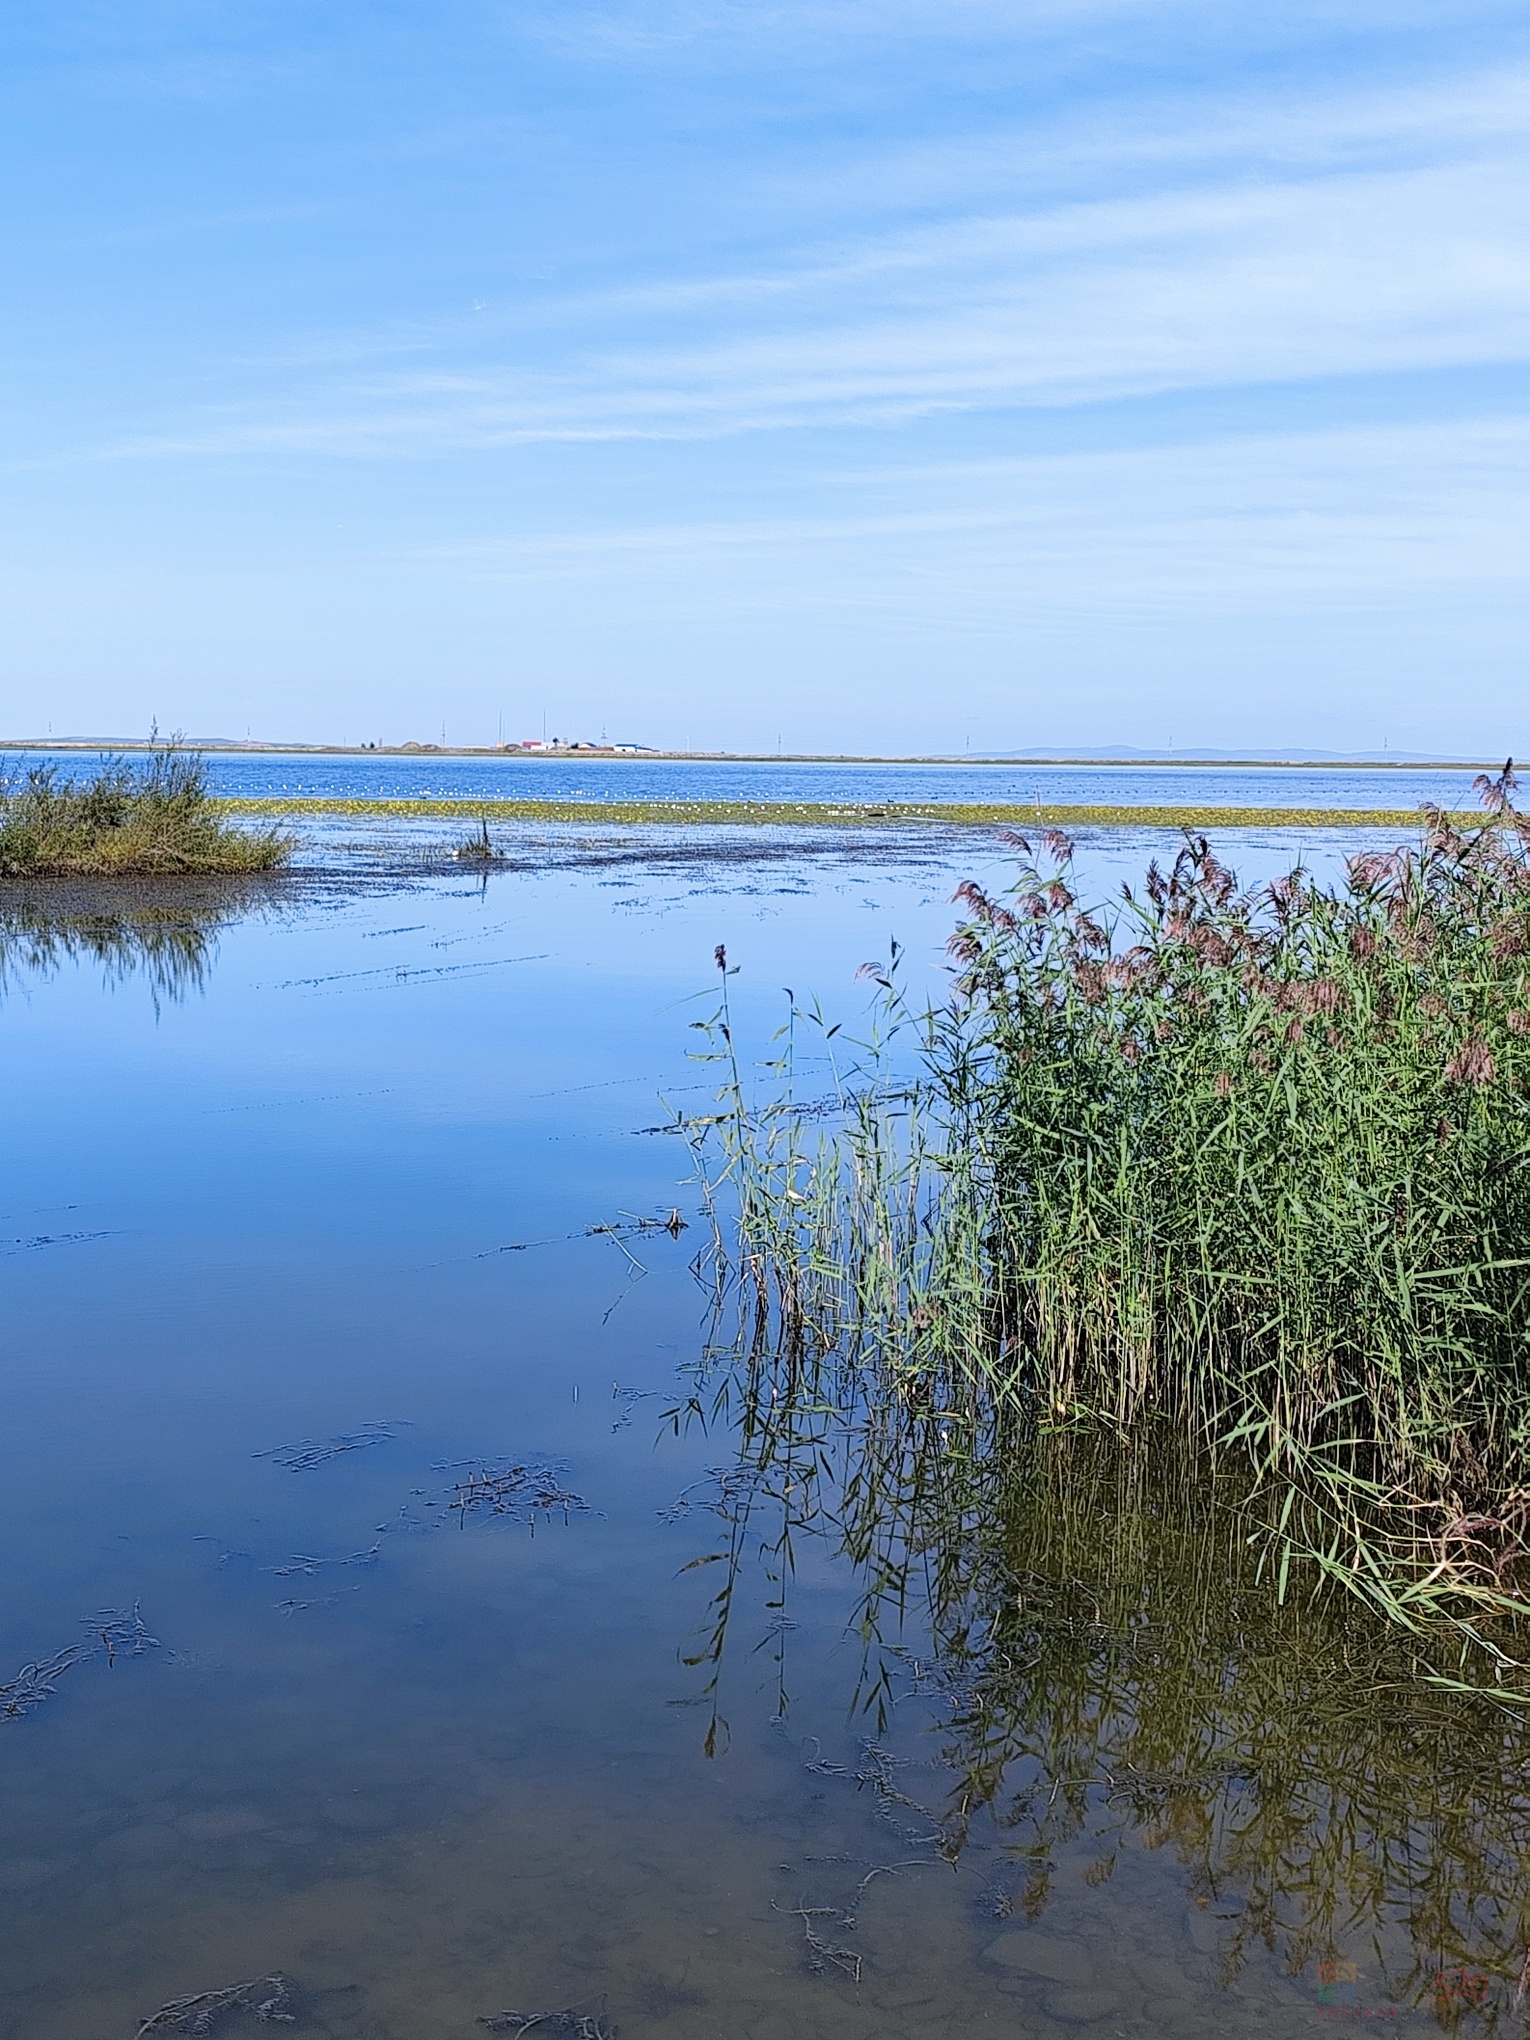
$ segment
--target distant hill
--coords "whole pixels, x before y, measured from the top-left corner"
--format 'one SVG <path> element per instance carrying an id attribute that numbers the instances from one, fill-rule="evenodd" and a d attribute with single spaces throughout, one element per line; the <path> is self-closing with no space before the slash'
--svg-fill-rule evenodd
<path id="1" fill-rule="evenodd" d="M 1472 767 L 1478 760 L 1399 750 L 1346 753 L 1312 748 L 1251 748 L 1242 750 L 1201 748 L 1150 749 L 1125 745 L 1097 747 L 1032 747 L 1024 750 L 983 752 L 982 756 L 1023 761 L 1242 763 L 1316 763 L 1340 765 L 1426 765 Z"/>

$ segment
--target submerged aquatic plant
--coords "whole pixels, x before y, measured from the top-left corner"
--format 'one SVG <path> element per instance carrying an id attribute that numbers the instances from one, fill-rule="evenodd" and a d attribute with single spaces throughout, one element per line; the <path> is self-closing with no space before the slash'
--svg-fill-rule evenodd
<path id="1" fill-rule="evenodd" d="M 294 2023 L 296 2015 L 288 2009 L 293 2000 L 292 1982 L 279 1971 L 219 1988 L 189 1994 L 173 1999 L 141 2023 L 134 2040 L 148 2040 L 148 2036 L 170 2032 L 203 2037 L 214 2032 L 228 2017 L 241 2011 L 249 2011 L 258 2023 Z"/>
<path id="2" fill-rule="evenodd" d="M 882 1031 L 840 1091 L 840 1123 L 811 1140 L 791 1097 L 796 1011 L 763 1106 L 749 1097 L 725 1002 L 709 1026 L 709 1053 L 727 1069 L 718 1112 L 690 1127 L 713 1204 L 716 1252 L 735 1262 L 760 1346 L 874 1367 L 888 1397 L 910 1408 L 944 1408 L 959 1434 L 1001 1403 L 1046 1426 L 1162 1427 L 1239 1464 L 1258 1495 L 1281 1591 L 1297 1558 L 1369 1595 L 1402 1620 L 1518 1613 L 1530 1582 L 1530 834 L 1509 770 L 1478 783 L 1487 812 L 1475 827 L 1429 809 L 1418 848 L 1352 860 L 1342 887 L 1323 890 L 1302 871 L 1246 893 L 1200 837 L 1110 910 L 1080 901 L 1067 838 L 1017 839 L 1019 881 L 1003 899 L 964 885 L 951 1003 L 915 1016 L 881 966 Z M 913 1077 L 893 1081 L 898 1031 L 920 1049 Z"/>
<path id="3" fill-rule="evenodd" d="M 458 842 L 451 852 L 452 858 L 458 862 L 488 866 L 495 865 L 505 861 L 503 855 L 495 846 L 491 838 L 487 816 L 480 816 L 478 832 L 469 835 Z"/>
<path id="4" fill-rule="evenodd" d="M 166 746 L 140 767 L 112 759 L 102 763 L 92 780 L 64 780 L 52 763 L 32 767 L 20 778 L 0 781 L 0 877 L 116 877 L 183 874 L 244 874 L 274 870 L 288 861 L 293 841 L 276 823 L 254 829 L 230 823 L 209 791 L 202 759 Z"/>
<path id="5" fill-rule="evenodd" d="M 540 2034 L 564 2036 L 564 2040 L 615 2040 L 617 2028 L 608 2022 L 605 2013 L 605 2000 L 603 1996 L 597 2001 L 595 2011 L 583 2012 L 576 2007 L 562 2010 L 537 2012 L 510 2010 L 480 2017 L 477 2023 L 492 2033 L 512 2035 L 515 2040 L 534 2030 Z"/>

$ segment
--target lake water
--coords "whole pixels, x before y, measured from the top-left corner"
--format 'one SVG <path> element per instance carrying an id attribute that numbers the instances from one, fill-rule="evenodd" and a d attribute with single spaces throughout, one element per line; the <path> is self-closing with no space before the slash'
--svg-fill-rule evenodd
<path id="1" fill-rule="evenodd" d="M 656 1128 L 712 1096 L 691 1025 L 715 1004 L 714 945 L 727 944 L 738 1037 L 763 1057 L 791 989 L 858 1027 L 867 1007 L 854 967 L 904 942 L 914 980 L 936 988 L 957 879 L 1003 879 L 998 846 L 937 831 L 876 844 L 674 836 L 660 846 L 548 834 L 480 882 L 376 840 L 348 866 L 336 839 L 295 879 L 244 891 L 14 892 L 6 897 L 3 1421 L 0 1772 L 0 2033 L 7 2040 L 127 2040 L 172 2000 L 276 1976 L 241 2004 L 185 2006 L 152 2029 L 257 2032 L 254 2004 L 336 2040 L 462 2040 L 496 2030 L 643 2040 L 925 2040 L 955 2034 L 1298 2035 L 1339 2018 L 1518 2033 L 1528 1772 L 1519 1725 L 1408 1680 L 1396 1640 L 1346 1610 L 1279 1609 L 1208 1498 L 1084 1450 L 975 1470 L 981 1494 L 949 1494 L 914 1454 L 878 1488 L 871 1552 L 845 1483 L 869 1449 L 851 1422 L 798 1428 L 771 1468 L 741 1460 L 736 1401 L 704 1431 L 663 1415 L 728 1378 L 695 1262 L 705 1236 L 682 1142 Z M 1139 866 L 1151 843 L 1115 832 L 1083 852 L 1102 889 Z M 1249 875 L 1273 871 L 1307 840 L 1271 832 L 1229 846 Z"/>
<path id="2" fill-rule="evenodd" d="M 1196 805 L 1410 809 L 1427 800 L 1448 806 L 1472 805 L 1471 768 L 1269 767 L 1261 768 L 1010 765 L 923 765 L 561 758 L 531 755 L 481 759 L 206 754 L 210 785 L 220 794 L 257 798 L 541 798 L 565 801 L 701 800 L 783 802 L 999 802 L 1074 805 Z M 13 772 L 45 758 L 70 777 L 96 770 L 96 753 L 0 753 Z"/>

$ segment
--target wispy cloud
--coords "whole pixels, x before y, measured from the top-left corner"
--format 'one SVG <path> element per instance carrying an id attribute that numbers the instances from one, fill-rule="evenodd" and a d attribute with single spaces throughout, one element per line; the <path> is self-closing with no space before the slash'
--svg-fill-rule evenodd
<path id="1" fill-rule="evenodd" d="M 1482 414 L 1530 349 L 1530 56 L 1520 0 L 1299 0 L 1239 10 L 1213 0 L 451 0 L 429 16 L 357 7 L 120 7 L 68 0 L 61 24 L 22 0 L 20 149 L 39 199 L 8 384 L 17 559 L 60 540 L 114 596 L 80 626 L 91 672 L 114 665 L 121 610 L 165 590 L 134 654 L 147 672 L 189 613 L 209 646 L 229 627 L 199 589 L 248 574 L 251 642 L 346 641 L 357 663 L 469 666 L 536 644 L 553 671 L 583 642 L 592 672 L 647 673 L 710 700 L 720 651 L 807 676 L 804 735 L 837 685 L 841 729 L 859 714 L 851 665 L 869 687 L 897 666 L 915 693 L 951 643 L 985 644 L 994 688 L 1049 630 L 1114 687 L 1124 644 L 1150 642 L 1178 688 L 1258 645 L 1282 717 L 1294 661 L 1326 715 L 1337 644 L 1374 643 L 1378 691 L 1406 664 L 1424 698 L 1435 644 L 1465 645 L 1508 700 L 1530 530 L 1525 421 Z M 29 575 L 28 643 L 46 644 L 62 610 L 89 611 L 57 565 Z M 1352 401 L 1398 423 L 1321 432 Z M 1093 450 L 959 461 L 973 447 Z M 52 175 L 61 132 L 86 170 Z M 414 634 L 377 620 L 418 598 Z"/>
<path id="2" fill-rule="evenodd" d="M 822 150 L 806 165 L 776 167 L 772 182 L 798 207 L 881 212 L 990 203 L 999 195 L 1041 201 L 1061 193 L 1076 197 L 1229 179 L 1290 178 L 1456 161 L 1506 149 L 1517 156 L 1530 126 L 1530 67 L 1518 61 L 1358 89 L 1352 80 L 1315 82 L 1298 94 L 1265 86 L 1155 97 L 1138 89 L 1093 97 L 1085 106 L 1037 111 L 1021 122 L 861 149 L 847 159 Z"/>
<path id="3" fill-rule="evenodd" d="M 1229 23 L 1223 0 L 1033 0 L 1019 8 L 1010 0 L 772 0 L 602 0 L 592 5 L 549 4 L 517 11 L 516 27 L 568 47 L 614 56 L 682 51 L 854 42 L 925 41 L 948 46 L 970 40 L 1020 45 L 1105 26 L 1163 37 L 1204 23 L 1225 36 Z M 1288 0 L 1279 8 L 1248 15 L 1237 25 L 1241 39 L 1257 45 L 1312 37 L 1327 30 L 1351 36 L 1378 29 L 1395 34 L 1449 19 L 1460 29 L 1475 21 L 1512 18 L 1511 0 L 1458 0 L 1447 12 L 1437 0 Z"/>
<path id="4" fill-rule="evenodd" d="M 1209 445 L 892 468 L 821 478 L 814 512 L 523 534 L 420 551 L 412 556 L 472 579 L 495 579 L 537 588 L 585 583 L 646 607 L 771 607 L 785 599 L 915 618 L 936 629 L 992 628 L 1002 618 L 1041 611 L 1117 617 L 1255 610 L 1299 598 L 1305 605 L 1345 609 L 1425 596 L 1523 597 L 1530 574 L 1530 494 L 1525 485 L 1530 419 L 1491 419 L 1469 426 L 1234 436 Z"/>
<path id="5" fill-rule="evenodd" d="M 1200 118 L 1178 98 L 1119 123 L 1089 114 L 1036 138 L 912 151 L 895 173 L 903 218 L 823 233 L 820 207 L 763 262 L 701 270 L 658 255 L 597 292 L 540 286 L 451 321 L 402 321 L 369 333 L 292 334 L 223 372 L 208 362 L 200 380 L 213 400 L 114 435 L 97 450 L 118 457 L 437 455 L 531 443 L 703 438 L 849 424 L 882 425 L 945 412 L 1069 405 L 1187 390 L 1465 366 L 1521 358 L 1530 348 L 1530 70 L 1522 68 L 1379 93 L 1332 94 L 1325 102 L 1214 101 Z M 1087 197 L 1025 196 L 1026 165 L 1065 162 Z"/>
<path id="6" fill-rule="evenodd" d="M 117 454 L 218 454 L 277 448 L 335 454 L 432 453 L 528 442 L 700 437 L 847 423 L 884 424 L 934 412 L 1078 404 L 1171 391 L 1479 364 L 1523 357 L 1530 343 L 1530 149 L 1394 171 L 1254 180 L 954 221 L 875 236 L 746 277 L 686 278 L 637 292 L 652 337 L 643 345 L 613 343 L 642 319 L 633 302 L 547 310 L 543 329 L 416 333 L 406 371 L 359 346 L 349 369 L 270 379 L 259 399 L 116 442 Z"/>

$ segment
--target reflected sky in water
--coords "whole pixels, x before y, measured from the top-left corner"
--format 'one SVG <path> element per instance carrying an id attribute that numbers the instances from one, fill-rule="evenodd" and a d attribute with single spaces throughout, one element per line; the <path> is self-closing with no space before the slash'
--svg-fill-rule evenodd
<path id="1" fill-rule="evenodd" d="M 1175 1519 L 1098 1466 L 1035 1466 L 1020 1487 L 918 1521 L 901 1630 L 884 1598 L 870 1686 L 862 1640 L 868 1556 L 830 1488 L 786 1502 L 800 1520 L 787 1607 L 776 1607 L 767 1502 L 744 1541 L 724 1674 L 726 1729 L 707 1756 L 709 1603 L 723 1575 L 737 1437 L 662 1425 L 710 1335 L 695 1189 L 665 1110 L 705 1108 L 709 1073 L 687 1057 L 726 942 L 740 1037 L 765 1055 L 790 987 L 856 1027 L 868 1001 L 855 966 L 904 942 L 914 980 L 938 988 L 956 880 L 1003 874 L 998 847 L 933 837 L 885 852 L 601 859 L 558 837 L 537 869 L 312 879 L 182 911 L 175 940 L 196 968 L 164 976 L 162 895 L 96 905 L 13 895 L 4 924 L 6 1354 L 0 1492 L 6 1563 L 0 1657 L 18 1712 L 0 1723 L 0 2034 L 7 2040 L 115 2040 L 175 1997 L 277 1972 L 291 1978 L 298 2033 L 404 2040 L 482 2033 L 485 2015 L 600 2007 L 625 2036 L 1305 2033 L 1341 2006 L 1374 2004 L 1425 2029 L 1485 2010 L 1438 1996 L 1437 1975 L 1479 1962 L 1509 2032 L 1518 1732 L 1400 1701 L 1374 1731 L 1354 1705 L 1320 1718 L 1314 1694 L 1368 1692 L 1395 1664 L 1369 1633 L 1272 1618 L 1214 1512 Z M 1481 1866 L 1464 1915 L 1401 1925 L 1380 1834 L 1403 1862 Z M 14 1676 L 98 1637 L 106 1611 L 138 1611 L 155 1645 L 80 1656 L 39 1696 Z M 451 1507 L 487 1471 L 512 1501 L 544 1479 L 588 1505 L 536 1516 Z M 1143 843 L 1097 838 L 1081 859 L 1102 890 L 1141 868 Z M 1249 876 L 1282 867 L 1289 838 L 1231 846 Z M 1292 1834 L 1284 1855 L 1238 1839 L 1278 1807 Z M 1339 1901 L 1319 1937 L 1299 1876 L 1325 1877 Z M 1383 1778 L 1358 1821 L 1337 1788 Z M 1278 1724 L 1281 1791 L 1256 1767 Z"/>

